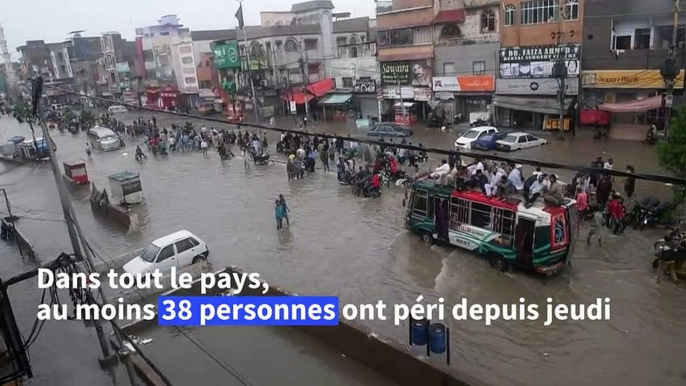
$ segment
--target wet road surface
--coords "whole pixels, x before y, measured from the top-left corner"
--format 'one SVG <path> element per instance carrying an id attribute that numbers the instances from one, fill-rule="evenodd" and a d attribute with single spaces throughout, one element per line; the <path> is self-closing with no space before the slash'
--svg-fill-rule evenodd
<path id="1" fill-rule="evenodd" d="M 628 232 L 624 237 L 610 237 L 601 246 L 578 243 L 572 268 L 548 281 L 519 272 L 502 274 L 491 269 L 486 262 L 462 250 L 425 245 L 403 228 L 402 188 L 386 188 L 378 201 L 354 197 L 348 188 L 339 186 L 334 175 L 317 172 L 300 181 L 286 182 L 284 165 L 246 168 L 240 158 L 222 162 L 212 152 L 207 158 L 197 153 L 152 157 L 140 165 L 133 160 L 134 141 L 129 140 L 123 151 L 95 154 L 88 164 L 90 178 L 102 189 L 108 174 L 125 170 L 140 171 L 146 203 L 141 210 L 142 231 L 130 233 L 92 215 L 85 193 L 76 196 L 74 205 L 87 236 L 102 255 L 114 256 L 142 246 L 153 239 L 183 228 L 200 235 L 212 249 L 210 259 L 216 268 L 234 264 L 247 271 L 260 272 L 266 280 L 302 294 L 341 296 L 342 303 L 367 303 L 382 299 L 389 303 L 410 303 L 421 293 L 427 302 L 444 296 L 447 307 L 467 298 L 470 303 L 516 304 L 521 296 L 544 307 L 548 296 L 561 303 L 590 303 L 601 297 L 612 298 L 612 319 L 608 321 L 557 322 L 545 328 L 541 322 L 497 322 L 489 327 L 478 321 L 446 321 L 452 327 L 453 367 L 493 384 L 504 385 L 566 385 L 611 383 L 681 385 L 686 381 L 683 359 L 686 349 L 679 338 L 686 325 L 686 310 L 682 307 L 684 291 L 667 280 L 657 283 L 650 267 L 652 242 L 661 236 L 661 231 Z M 579 138 L 521 152 L 516 156 L 586 165 L 597 155 L 614 158 L 617 168 L 631 162 L 639 172 L 660 172 L 654 150 L 638 143 Z M 41 165 L 26 179 L 29 168 L 21 167 L 0 177 L 0 183 L 21 181 L 7 188 L 14 206 L 35 211 L 16 214 L 39 219 L 60 219 L 57 197 L 48 165 Z M 25 219 L 40 225 L 40 240 L 32 239 L 42 254 L 68 248 L 68 241 L 62 223 Z M 53 132 L 60 159 L 84 157 L 85 133 L 75 136 Z M 292 212 L 290 229 L 276 233 L 273 215 L 273 201 L 280 192 L 285 195 Z M 417 142 L 451 148 L 456 134 L 416 130 Z M 407 325 L 394 327 L 387 321 L 365 321 L 379 333 L 406 342 Z M 637 196 L 649 193 L 664 199 L 670 193 L 664 185 L 637 181 Z M 4 118 L 0 122 L 3 139 L 19 132 L 28 137 L 26 126 Z M 336 125 L 325 131 L 343 133 L 347 129 Z M 563 180 L 569 180 L 573 172 L 561 173 Z M 93 337 L 93 351 L 98 349 Z"/>

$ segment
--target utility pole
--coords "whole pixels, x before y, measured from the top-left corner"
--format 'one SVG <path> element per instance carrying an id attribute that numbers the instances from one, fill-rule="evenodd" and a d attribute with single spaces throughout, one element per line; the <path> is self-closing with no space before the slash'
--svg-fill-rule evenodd
<path id="1" fill-rule="evenodd" d="M 52 139 L 45 123 L 44 108 L 41 99 L 43 91 L 43 80 L 41 76 L 33 80 L 32 98 L 33 106 L 32 115 L 38 119 L 48 151 L 54 177 L 64 216 L 73 250 L 77 260 L 82 260 L 84 256 L 91 267 L 95 266 L 90 251 L 71 204 L 65 184 L 60 171 Z M 98 319 L 94 323 L 103 355 L 99 360 L 102 366 L 112 364 L 117 360 L 116 356 L 111 354 L 105 336 L 102 324 Z M 124 360 L 130 380 L 131 386 L 137 386 L 136 375 L 130 358 L 120 335 L 115 328 L 115 335 L 121 348 L 119 354 Z M 98 293 L 103 303 L 107 303 L 107 299 L 101 285 L 98 289 Z M 27 120 L 32 131 L 33 127 L 31 120 Z M 85 254 L 82 254 L 81 246 L 84 247 Z"/>
<path id="2" fill-rule="evenodd" d="M 247 37 L 247 31 L 244 25 L 242 29 L 244 37 L 245 50 L 246 54 L 247 62 L 247 68 L 252 95 L 253 101 L 253 108 L 255 115 L 255 120 L 258 125 L 260 121 L 259 118 L 258 104 L 257 101 L 257 96 L 255 91 L 251 69 L 250 49 Z M 242 7 L 243 0 L 237 0 Z"/>
<path id="3" fill-rule="evenodd" d="M 567 35 L 565 20 L 569 19 L 570 16 L 567 11 L 566 2 L 562 1 L 560 4 L 560 22 L 562 26 L 558 31 L 551 33 L 552 40 L 555 40 L 559 51 L 557 62 L 553 65 L 552 74 L 553 78 L 557 79 L 559 86 L 559 90 L 557 94 L 559 101 L 559 118 L 558 122 L 559 134 L 558 139 L 565 140 L 564 131 L 565 101 L 568 73 L 568 69 L 565 61 L 566 47 L 562 41 L 562 37 Z M 572 30 L 569 32 L 569 36 L 573 37 L 576 31 Z"/>
<path id="4" fill-rule="evenodd" d="M 303 84 L 302 88 L 304 97 L 305 112 L 305 116 L 309 119 L 309 101 L 307 97 L 308 96 L 307 92 L 308 92 L 306 84 L 309 84 L 309 79 L 306 73 L 305 68 L 305 61 L 303 57 L 304 49 L 303 42 L 301 38 L 300 45 L 300 55 L 301 57 L 299 62 L 300 66 L 302 82 Z"/>

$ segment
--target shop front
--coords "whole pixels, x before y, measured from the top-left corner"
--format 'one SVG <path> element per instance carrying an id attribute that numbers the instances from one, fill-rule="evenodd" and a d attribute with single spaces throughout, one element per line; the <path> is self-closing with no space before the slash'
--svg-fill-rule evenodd
<path id="1" fill-rule="evenodd" d="M 634 127 L 641 132 L 654 123 L 659 128 L 663 128 L 666 115 L 666 109 L 661 101 L 665 88 L 664 78 L 660 74 L 660 70 L 600 70 L 598 71 L 583 71 L 581 78 L 583 93 L 583 108 L 604 110 L 612 112 L 611 121 L 611 126 L 621 126 L 629 130 Z M 674 89 L 680 90 L 684 88 L 684 70 L 681 70 L 674 83 Z M 655 106 L 657 100 L 661 102 Z"/>
<path id="2" fill-rule="evenodd" d="M 433 73 L 431 65 L 431 59 L 427 58 L 418 59 L 380 62 L 383 104 L 382 109 L 382 120 L 394 120 L 397 123 L 411 125 L 425 119 L 430 110 L 428 103 L 432 98 L 432 83 Z"/>
<path id="3" fill-rule="evenodd" d="M 492 103 L 493 93 L 495 90 L 495 77 L 492 75 L 473 75 L 469 76 L 459 76 L 433 77 L 433 90 L 434 94 L 439 101 L 446 117 L 450 118 L 460 114 L 467 120 L 470 113 L 480 112 L 484 112 L 488 110 L 487 106 Z"/>
<path id="4" fill-rule="evenodd" d="M 542 130 L 554 130 L 560 126 L 550 123 L 551 119 L 559 119 L 561 109 L 566 118 L 563 127 L 567 130 L 574 126 L 576 113 L 575 108 L 579 90 L 579 65 L 581 50 L 580 44 L 568 44 L 561 46 L 556 45 L 520 47 L 505 47 L 500 49 L 499 77 L 496 81 L 494 102 L 496 122 L 498 126 Z M 561 81 L 553 77 L 553 67 L 562 58 L 568 71 L 563 91 L 564 101 L 561 100 Z"/>

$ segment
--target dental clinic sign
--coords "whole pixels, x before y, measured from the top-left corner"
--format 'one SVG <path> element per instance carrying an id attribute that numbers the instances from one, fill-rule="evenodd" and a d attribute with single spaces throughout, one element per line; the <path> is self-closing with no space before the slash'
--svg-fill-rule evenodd
<path id="1" fill-rule="evenodd" d="M 235 40 L 234 42 L 229 42 L 220 45 L 216 45 L 214 49 L 215 63 L 215 67 L 219 69 L 232 68 L 240 68 L 241 66 L 238 44 Z"/>

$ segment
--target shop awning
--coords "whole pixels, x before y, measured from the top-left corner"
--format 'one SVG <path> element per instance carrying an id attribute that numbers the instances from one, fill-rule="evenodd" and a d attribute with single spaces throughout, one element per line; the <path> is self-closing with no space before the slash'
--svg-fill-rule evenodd
<path id="1" fill-rule="evenodd" d="M 449 23 L 447 22 L 463 23 L 465 20 L 465 13 L 464 9 L 458 9 L 456 10 L 445 10 L 439 12 L 434 20 L 434 23 Z"/>
<path id="2" fill-rule="evenodd" d="M 645 98 L 645 99 L 626 102 L 614 103 L 605 103 L 598 106 L 599 109 L 616 113 L 643 112 L 654 109 L 660 108 L 662 105 L 662 96 L 654 96 L 656 97 Z"/>
<path id="3" fill-rule="evenodd" d="M 286 95 L 282 96 L 282 99 L 290 101 L 294 101 L 298 104 L 303 104 L 310 101 L 316 97 L 320 97 L 324 95 L 335 87 L 335 83 L 333 78 L 328 78 L 321 81 L 310 84 L 305 89 L 304 93 L 302 87 L 292 87 L 290 91 Z"/>
<path id="4" fill-rule="evenodd" d="M 493 99 L 493 104 L 497 107 L 523 111 L 527 111 L 544 114 L 559 114 L 560 109 L 560 105 L 556 97 L 551 97 L 547 98 L 543 97 L 504 96 L 500 95 L 496 95 Z M 573 102 L 573 98 L 567 98 L 565 101 L 565 112 Z"/>
<path id="5" fill-rule="evenodd" d="M 411 47 L 411 50 L 407 50 L 405 46 L 400 49 L 396 48 L 382 49 L 378 52 L 377 59 L 380 62 L 405 61 L 424 59 L 429 59 L 434 57 L 434 47 L 430 45 L 428 46 L 415 46 Z"/>
<path id="6" fill-rule="evenodd" d="M 329 94 L 325 98 L 318 102 L 318 105 L 322 106 L 326 106 L 341 105 L 346 103 L 352 98 L 352 94 Z"/>

